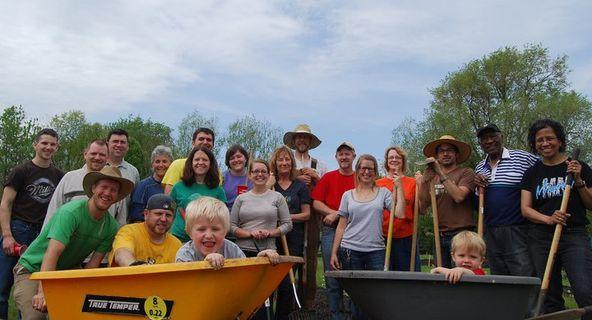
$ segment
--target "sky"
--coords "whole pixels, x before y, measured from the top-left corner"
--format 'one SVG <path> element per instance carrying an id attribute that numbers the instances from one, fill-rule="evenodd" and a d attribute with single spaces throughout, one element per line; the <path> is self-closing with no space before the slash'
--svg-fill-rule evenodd
<path id="1" fill-rule="evenodd" d="M 47 123 L 52 116 L 70 110 L 83 110 L 89 121 L 105 123 L 132 114 L 177 127 L 183 117 L 194 110 L 218 118 L 220 128 L 241 117 L 251 114 L 289 132 L 299 123 L 307 123 L 323 143 L 310 153 L 326 162 L 329 168 L 336 168 L 333 156 L 337 145 L 344 140 L 352 141 L 358 154 L 371 153 L 380 159 L 391 141 L 393 129 L 408 118 L 421 119 L 431 100 L 430 89 L 437 87 L 446 75 L 459 69 L 466 63 L 506 46 L 522 47 L 530 43 L 541 43 L 553 57 L 566 54 L 571 72 L 567 77 L 572 89 L 592 99 L 592 18 L 592 1 L 514 1 L 404 1 L 252 1 L 143 1 L 1 1 L 0 7 L 0 108 L 21 104 L 28 115 Z"/>

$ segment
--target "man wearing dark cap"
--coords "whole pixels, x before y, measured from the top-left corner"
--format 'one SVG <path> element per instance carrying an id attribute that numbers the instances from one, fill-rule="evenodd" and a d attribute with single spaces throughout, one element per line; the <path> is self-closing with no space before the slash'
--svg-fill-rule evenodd
<path id="1" fill-rule="evenodd" d="M 333 171 L 328 172 L 321 178 L 311 194 L 314 209 L 322 216 L 322 231 L 321 248 L 323 259 L 324 271 L 330 271 L 330 260 L 335 231 L 339 217 L 338 212 L 342 197 L 345 192 L 355 187 L 355 173 L 353 167 L 353 163 L 356 156 L 353 145 L 346 141 L 338 146 L 335 154 L 335 158 L 338 163 L 338 169 Z M 328 303 L 332 320 L 346 319 L 343 310 L 343 292 L 342 288 L 335 278 L 325 277 Z"/>
<path id="2" fill-rule="evenodd" d="M 175 207 L 171 197 L 164 194 L 155 194 L 149 198 L 144 213 L 144 222 L 125 225 L 118 232 L 113 243 L 112 253 L 110 256 L 110 266 L 125 266 L 145 264 L 166 263 L 170 263 L 175 262 L 175 257 L 178 250 L 182 244 L 176 237 L 168 232 L 171 227 L 174 217 Z"/>
<path id="3" fill-rule="evenodd" d="M 527 232 L 526 219 L 521 215 L 520 202 L 521 195 L 520 184 L 524 172 L 536 162 L 537 158 L 528 152 L 520 150 L 510 150 L 503 147 L 503 136 L 499 128 L 494 124 L 488 124 L 478 129 L 476 134 L 480 145 L 486 156 L 476 167 L 475 185 L 484 189 L 484 237 L 487 247 L 487 256 L 492 274 L 522 276 L 533 276 L 533 271 L 528 253 L 526 236 Z"/>
<path id="4" fill-rule="evenodd" d="M 119 225 L 117 221 L 108 212 L 109 207 L 128 196 L 134 186 L 133 182 L 122 177 L 120 171 L 114 167 L 104 167 L 100 172 L 92 171 L 85 175 L 83 181 L 83 188 L 88 199 L 73 200 L 61 206 L 19 260 L 14 270 L 14 299 L 23 319 L 46 319 L 46 304 L 42 287 L 38 280 L 29 280 L 32 273 L 40 271 L 49 271 L 79 268 L 86 257 L 93 253 L 85 268 L 95 268 L 99 266 L 105 254 L 111 250 L 111 246 Z"/>

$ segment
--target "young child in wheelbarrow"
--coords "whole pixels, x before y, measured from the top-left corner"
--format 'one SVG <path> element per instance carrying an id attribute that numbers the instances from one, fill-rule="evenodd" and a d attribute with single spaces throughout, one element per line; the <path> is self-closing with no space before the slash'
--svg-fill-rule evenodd
<path id="1" fill-rule="evenodd" d="M 438 267 L 431 270 L 431 273 L 436 274 L 444 274 L 446 279 L 451 283 L 457 283 L 461 278 L 463 274 L 476 275 L 485 275 L 482 265 L 485 259 L 486 246 L 482 238 L 477 233 L 470 231 L 462 231 L 453 237 L 451 244 L 451 251 L 452 259 L 456 266 L 455 268 L 450 268 Z"/>
<path id="2" fill-rule="evenodd" d="M 237 245 L 231 241 L 224 239 L 230 227 L 229 214 L 227 206 L 221 201 L 212 197 L 202 196 L 188 204 L 186 208 L 186 232 L 190 236 L 191 240 L 184 244 L 178 251 L 176 255 L 176 262 L 208 261 L 215 270 L 222 269 L 225 258 L 245 258 L 245 255 Z M 270 262 L 275 265 L 279 262 L 279 254 L 274 250 L 268 249 L 260 252 L 257 256 L 261 257 L 265 256 L 269 258 Z"/>

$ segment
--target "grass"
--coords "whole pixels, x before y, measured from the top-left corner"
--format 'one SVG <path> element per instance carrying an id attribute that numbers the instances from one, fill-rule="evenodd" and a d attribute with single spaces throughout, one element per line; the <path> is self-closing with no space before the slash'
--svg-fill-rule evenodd
<path id="1" fill-rule="evenodd" d="M 317 264 L 317 274 L 316 272 L 317 286 L 320 287 L 325 287 L 324 273 L 323 268 L 323 262 L 321 257 L 318 257 Z M 565 291 L 564 290 L 564 295 L 565 303 L 567 308 L 578 308 L 573 295 Z M 17 312 L 16 307 L 12 298 L 12 296 L 9 301 L 9 319 L 17 319 Z M 429 272 L 431 269 L 431 267 L 424 264 L 422 264 L 422 272 Z M 563 278 L 563 286 L 569 286 L 569 282 L 564 273 Z M 426 261 L 427 257 L 422 256 L 422 261 Z M 487 268 L 485 273 L 489 274 L 489 270 Z"/>

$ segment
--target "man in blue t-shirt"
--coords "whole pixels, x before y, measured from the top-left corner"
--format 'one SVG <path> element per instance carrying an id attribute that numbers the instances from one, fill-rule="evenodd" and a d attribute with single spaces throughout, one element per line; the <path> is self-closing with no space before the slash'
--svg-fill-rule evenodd
<path id="1" fill-rule="evenodd" d="M 499 128 L 494 124 L 489 124 L 478 129 L 477 134 L 479 143 L 486 156 L 476 167 L 475 185 L 484 189 L 484 236 L 487 247 L 487 256 L 492 274 L 500 275 L 533 276 L 533 268 L 528 254 L 527 239 L 527 228 L 526 219 L 521 215 L 520 200 L 521 195 L 520 184 L 524 172 L 536 162 L 537 158 L 528 152 L 520 150 L 509 150 L 503 146 L 503 136 Z"/>

